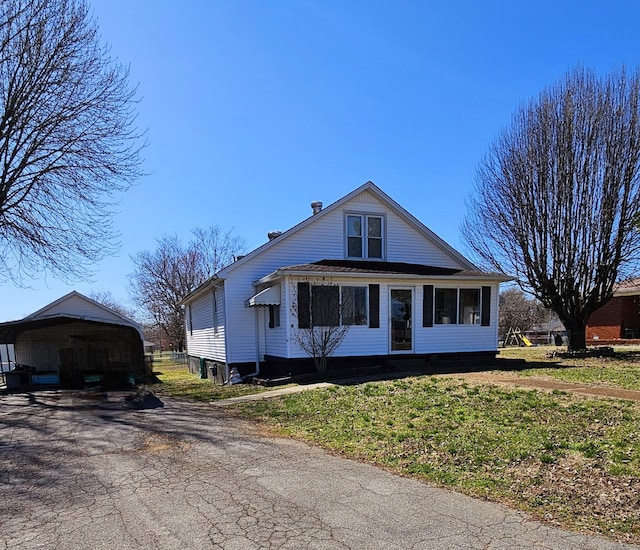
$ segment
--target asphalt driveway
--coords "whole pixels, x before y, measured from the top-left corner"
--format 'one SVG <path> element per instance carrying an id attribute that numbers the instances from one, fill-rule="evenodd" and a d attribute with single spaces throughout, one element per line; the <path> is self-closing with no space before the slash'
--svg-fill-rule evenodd
<path id="1" fill-rule="evenodd" d="M 167 399 L 160 407 L 138 410 L 128 407 L 122 394 L 96 395 L 54 391 L 0 396 L 0 548 L 113 549 L 357 549 L 534 548 L 563 549 L 598 549 L 633 548 L 596 537 L 587 537 L 540 524 L 506 508 L 390 474 L 374 467 L 342 459 L 298 442 L 262 436 L 253 425 L 229 416 L 220 408 Z"/>

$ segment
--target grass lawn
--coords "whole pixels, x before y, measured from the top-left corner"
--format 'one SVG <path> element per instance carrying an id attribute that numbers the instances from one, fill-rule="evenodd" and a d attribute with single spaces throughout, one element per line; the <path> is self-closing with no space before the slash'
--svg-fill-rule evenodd
<path id="1" fill-rule="evenodd" d="M 599 533 L 628 542 L 640 542 L 640 404 L 619 400 L 583 397 L 559 391 L 552 392 L 468 383 L 461 377 L 420 376 L 351 386 L 339 386 L 234 406 L 232 411 L 264 422 L 278 433 L 313 442 L 342 455 L 382 466 L 396 472 L 518 508 L 546 521 L 580 530 Z M 640 364 L 626 364 L 625 359 L 600 364 L 601 360 L 557 360 L 546 363 L 540 353 L 530 368 L 519 373 L 526 376 L 542 374 L 568 380 L 634 387 Z M 612 373 L 595 375 L 610 368 Z"/>
<path id="2" fill-rule="evenodd" d="M 640 390 L 640 350 L 625 348 L 617 348 L 615 357 L 561 359 L 544 357 L 548 352 L 558 348 L 551 347 L 500 348 L 499 357 L 510 359 L 524 359 L 526 363 L 526 369 L 516 371 L 520 376 L 535 377 L 548 377 L 567 382 L 591 384 L 635 390 Z"/>
<path id="3" fill-rule="evenodd" d="M 269 388 L 248 384 L 240 384 L 225 386 L 214 384 L 211 380 L 203 379 L 189 372 L 186 365 L 172 363 L 168 357 L 154 359 L 153 370 L 160 382 L 152 386 L 153 390 L 160 395 L 169 395 L 201 402 L 206 402 L 262 392 L 274 388 Z"/>

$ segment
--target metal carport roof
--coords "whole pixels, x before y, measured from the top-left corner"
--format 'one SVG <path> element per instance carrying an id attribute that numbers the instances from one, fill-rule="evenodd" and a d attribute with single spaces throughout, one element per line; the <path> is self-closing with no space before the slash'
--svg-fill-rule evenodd
<path id="1" fill-rule="evenodd" d="M 36 329 L 45 328 L 67 324 L 75 322 L 81 322 L 90 323 L 96 325 L 110 326 L 122 328 L 127 328 L 138 332 L 135 327 L 123 324 L 105 322 L 78 316 L 62 315 L 58 315 L 45 318 L 35 319 L 23 319 L 23 320 L 0 323 L 0 344 L 10 344 L 15 343 L 17 336 L 22 332 Z"/>

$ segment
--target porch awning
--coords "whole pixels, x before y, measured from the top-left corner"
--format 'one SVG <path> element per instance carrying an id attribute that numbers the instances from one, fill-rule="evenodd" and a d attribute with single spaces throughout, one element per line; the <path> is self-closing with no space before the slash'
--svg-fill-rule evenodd
<path id="1" fill-rule="evenodd" d="M 280 301 L 281 293 L 280 284 L 276 284 L 265 289 L 259 292 L 250 298 L 245 303 L 245 307 L 280 305 Z"/>

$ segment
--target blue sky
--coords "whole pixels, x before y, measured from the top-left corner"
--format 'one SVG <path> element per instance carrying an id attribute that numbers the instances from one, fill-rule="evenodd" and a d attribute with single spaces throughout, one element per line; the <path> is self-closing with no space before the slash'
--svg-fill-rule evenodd
<path id="1" fill-rule="evenodd" d="M 115 224 L 121 234 L 119 254 L 96 264 L 94 280 L 65 284 L 43 275 L 23 290 L 5 282 L 0 288 L 0 321 L 19 319 L 74 289 L 85 294 L 108 291 L 125 304 L 132 253 L 154 249 L 157 236 L 176 233 L 188 239 L 191 228 L 216 224 L 243 236 L 251 250 L 266 241 L 268 230 L 286 230 L 311 214 L 310 201 L 318 199 L 327 205 L 370 179 L 451 245 L 465 252 L 458 233 L 478 162 L 499 131 L 508 124 L 517 107 L 579 63 L 602 74 L 624 65 L 633 69 L 640 63 L 639 1 L 490 1 L 220 0 L 173 2 L 158 0 L 92 0 L 91 4 L 104 41 L 111 45 L 113 55 L 130 66 L 131 78 L 140 91 L 139 127 L 147 129 L 148 146 L 144 153 L 147 176 L 121 198 Z"/>

